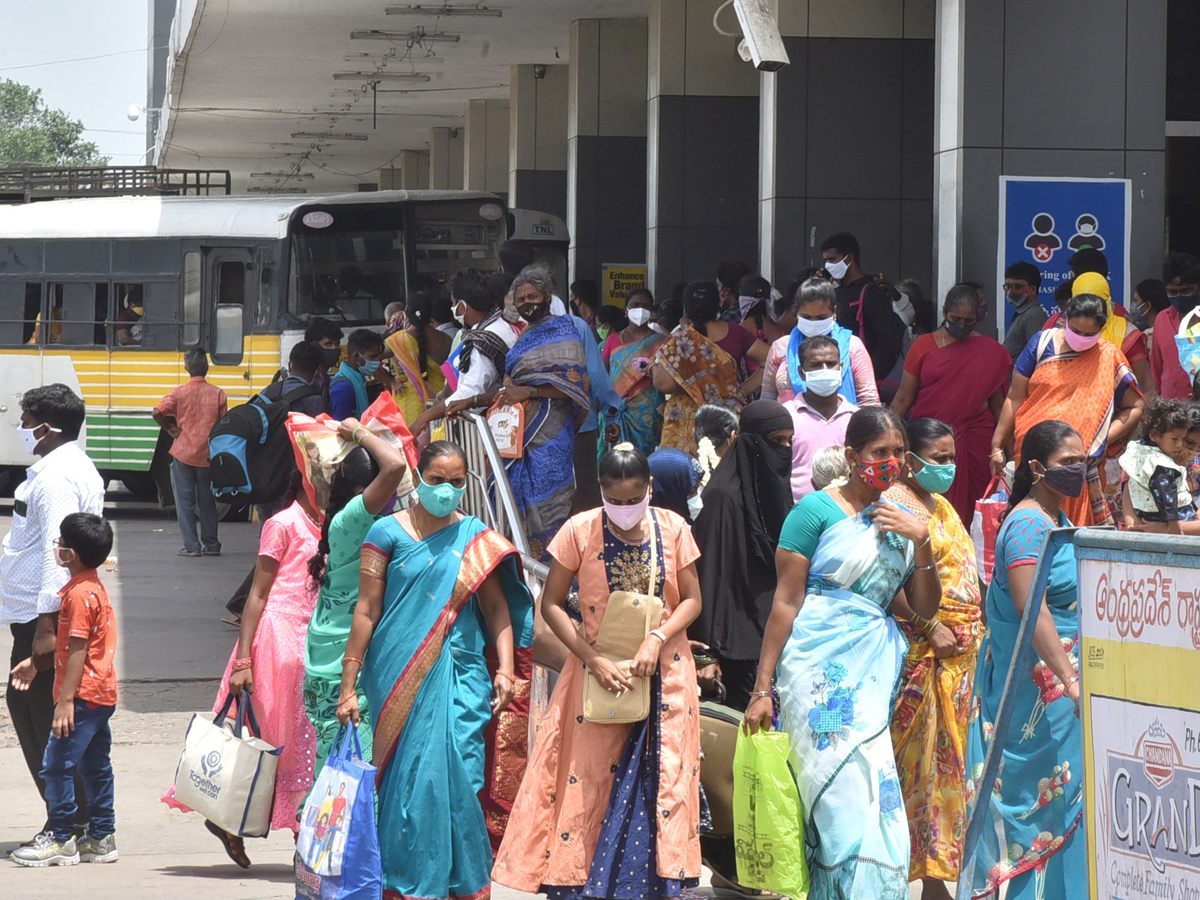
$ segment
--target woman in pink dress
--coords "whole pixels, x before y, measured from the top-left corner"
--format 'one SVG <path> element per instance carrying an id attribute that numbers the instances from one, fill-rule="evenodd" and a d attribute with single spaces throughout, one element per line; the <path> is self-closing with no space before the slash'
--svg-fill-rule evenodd
<path id="1" fill-rule="evenodd" d="M 569 518 L 549 545 L 552 566 L 541 597 L 544 620 L 571 651 L 544 718 L 492 872 L 493 881 L 519 891 L 547 894 L 549 900 L 632 897 L 677 898 L 700 877 L 701 855 L 698 836 L 700 740 L 696 669 L 685 629 L 700 612 L 700 590 L 695 564 L 700 552 L 683 517 L 667 510 L 649 508 L 651 470 L 645 457 L 628 443 L 609 451 L 598 467 L 604 507 Z M 625 671 L 593 649 L 612 591 L 655 593 L 667 607 L 661 626 L 645 638 L 632 661 L 632 675 L 650 677 L 650 713 L 648 719 L 629 725 L 594 723 L 583 718 L 585 666 L 612 693 L 631 685 Z M 584 633 L 578 632 L 562 606 L 577 576 Z"/>
<path id="2" fill-rule="evenodd" d="M 263 524 L 255 575 L 242 619 L 239 640 L 224 673 L 213 710 L 218 713 L 230 691 L 237 696 L 249 689 L 264 741 L 283 749 L 278 762 L 271 829 L 298 831 L 297 813 L 313 782 L 316 735 L 304 708 L 305 644 L 308 624 L 315 607 L 318 589 L 309 576 L 308 562 L 317 552 L 321 534 L 318 511 L 311 504 L 297 470 L 288 489 L 294 501 Z M 206 821 L 207 828 L 221 841 L 231 859 L 243 869 L 250 865 L 242 839 Z M 173 788 L 162 798 L 169 806 L 190 811 L 173 799 Z"/>

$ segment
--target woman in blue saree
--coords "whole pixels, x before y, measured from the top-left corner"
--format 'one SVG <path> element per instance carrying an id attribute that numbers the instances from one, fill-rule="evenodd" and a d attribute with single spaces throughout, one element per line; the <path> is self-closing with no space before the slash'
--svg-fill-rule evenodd
<path id="1" fill-rule="evenodd" d="M 522 317 L 529 323 L 507 355 L 505 386 L 498 391 L 498 402 L 525 404 L 524 442 L 522 456 L 508 463 L 507 474 L 533 556 L 548 563 L 547 545 L 570 514 L 575 491 L 574 448 L 576 430 L 591 407 L 585 350 L 570 316 L 550 316 L 550 306 L 554 288 L 553 275 L 542 266 L 528 266 L 519 273 L 512 286 L 515 305 Z"/>
<path id="2" fill-rule="evenodd" d="M 617 343 L 607 358 L 614 389 L 626 403 L 620 421 L 623 437 L 648 457 L 660 443 L 663 420 L 663 394 L 653 387 L 650 370 L 659 348 L 668 337 L 649 329 L 650 316 L 653 312 L 653 297 L 646 289 L 639 289 L 630 293 L 625 307 L 631 324 L 617 337 Z"/>
<path id="3" fill-rule="evenodd" d="M 493 716 L 503 717 L 509 701 L 529 688 L 516 680 L 514 646 L 532 646 L 533 606 L 514 547 L 477 519 L 455 513 L 467 479 L 465 454 L 455 443 L 432 442 L 420 454 L 418 492 L 420 504 L 375 523 L 363 543 L 359 597 L 343 664 L 339 721 L 360 721 L 356 682 L 360 679 L 373 718 L 378 818 L 385 900 L 416 897 L 425 900 L 469 900 L 489 896 L 492 849 L 482 801 L 487 782 L 485 730 Z M 499 665 L 493 680 L 484 654 L 486 644 L 494 642 Z M 510 773 L 518 782 L 524 771 Z M 492 778 L 492 793 L 501 786 Z"/>
<path id="4" fill-rule="evenodd" d="M 1003 751 L 1001 774 L 988 797 L 987 820 L 980 843 L 971 894 L 974 898 L 997 894 L 1006 882 L 1008 900 L 1083 900 L 1088 894 L 1086 851 L 1083 833 L 1083 748 L 1080 715 L 1078 587 L 1074 546 L 1069 542 L 1055 552 L 1032 641 L 1039 661 L 1017 679 L 1016 705 Z M 1071 525 L 1062 508 L 1065 499 L 1083 496 L 1087 478 L 1087 455 L 1081 435 L 1064 421 L 1050 420 L 1036 424 L 1026 433 L 1006 516 L 997 537 L 995 570 L 987 595 L 987 626 L 977 666 L 967 751 L 967 804 L 973 815 L 981 776 L 1021 619 L 1033 585 L 1033 576 L 1046 531 Z"/>
<path id="5" fill-rule="evenodd" d="M 853 473 L 847 484 L 806 495 L 793 509 L 784 524 L 777 553 L 778 586 L 764 635 L 755 690 L 745 715 L 746 727 L 752 732 L 773 722 L 772 679 L 778 669 L 779 726 L 789 734 L 792 765 L 802 800 L 812 900 L 908 900 L 910 841 L 889 729 L 894 698 L 908 646 L 888 608 L 901 593 L 919 616 L 934 617 L 942 595 L 926 526 L 905 508 L 880 497 L 900 476 L 908 444 L 903 424 L 889 409 L 874 407 L 857 410 L 847 425 L 846 454 Z"/>

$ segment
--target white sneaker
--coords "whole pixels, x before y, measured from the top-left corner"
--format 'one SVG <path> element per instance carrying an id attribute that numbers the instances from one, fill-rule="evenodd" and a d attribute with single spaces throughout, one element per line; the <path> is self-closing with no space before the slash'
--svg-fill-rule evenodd
<path id="1" fill-rule="evenodd" d="M 19 847 L 12 851 L 9 858 L 16 864 L 29 867 L 72 866 L 80 863 L 80 857 L 74 835 L 63 843 L 59 841 L 49 832 L 38 835 L 30 845 Z"/>

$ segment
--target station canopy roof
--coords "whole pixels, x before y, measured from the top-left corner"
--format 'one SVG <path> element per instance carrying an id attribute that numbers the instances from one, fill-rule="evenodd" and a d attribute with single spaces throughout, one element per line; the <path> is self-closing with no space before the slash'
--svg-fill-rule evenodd
<path id="1" fill-rule="evenodd" d="M 570 23 L 576 19 L 645 17 L 647 0 L 455 0 L 451 3 L 401 0 L 179 0 L 171 37 L 167 103 L 158 126 L 159 166 L 231 170 L 236 190 L 303 190 L 314 193 L 351 189 L 359 183 L 377 182 L 379 169 L 398 164 L 401 150 L 427 150 L 432 127 L 461 127 L 468 100 L 508 99 L 511 65 L 568 63 Z M 482 7 L 493 14 L 462 14 L 462 10 Z M 386 37 L 351 37 L 370 32 L 393 33 Z"/>

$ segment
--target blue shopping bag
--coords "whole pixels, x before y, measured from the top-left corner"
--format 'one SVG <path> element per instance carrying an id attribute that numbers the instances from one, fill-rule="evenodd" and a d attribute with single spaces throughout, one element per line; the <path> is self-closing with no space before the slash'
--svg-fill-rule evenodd
<path id="1" fill-rule="evenodd" d="M 379 900 L 382 896 L 382 876 L 374 794 L 375 767 L 363 761 L 357 728 L 342 726 L 334 743 L 335 751 L 329 758 L 313 786 L 302 813 L 294 860 L 296 900 Z"/>

